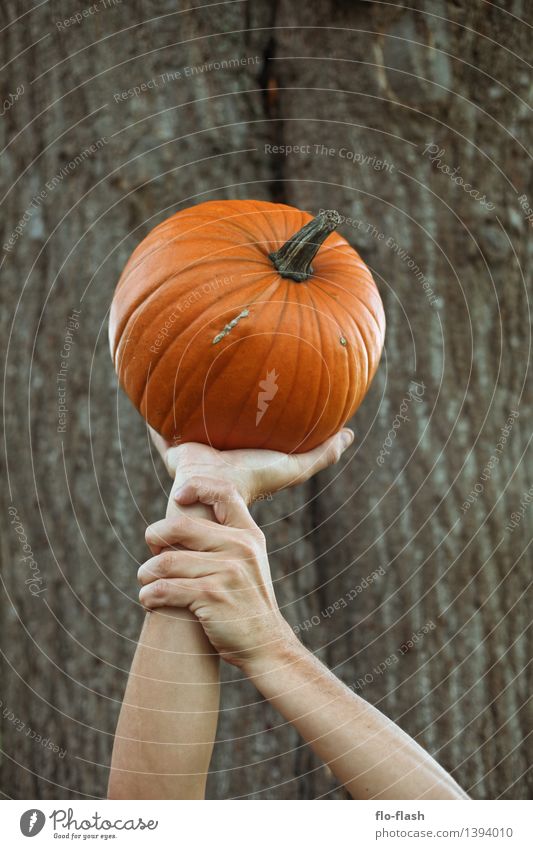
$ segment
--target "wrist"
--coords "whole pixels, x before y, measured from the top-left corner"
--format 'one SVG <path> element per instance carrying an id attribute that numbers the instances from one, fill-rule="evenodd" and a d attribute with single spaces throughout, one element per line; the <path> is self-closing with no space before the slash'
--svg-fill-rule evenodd
<path id="1" fill-rule="evenodd" d="M 308 653 L 307 649 L 302 645 L 288 624 L 284 621 L 277 637 L 269 642 L 268 646 L 247 658 L 243 665 L 243 671 L 247 678 L 261 690 L 261 682 L 268 678 L 274 678 L 284 670 L 303 659 Z"/>

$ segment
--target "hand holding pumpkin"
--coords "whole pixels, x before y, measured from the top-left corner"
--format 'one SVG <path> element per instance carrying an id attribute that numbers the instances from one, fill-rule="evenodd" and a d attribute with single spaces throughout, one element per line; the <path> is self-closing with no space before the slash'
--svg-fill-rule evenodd
<path id="1" fill-rule="evenodd" d="M 304 482 L 318 472 L 339 461 L 340 457 L 353 441 L 354 433 L 346 427 L 314 449 L 306 453 L 289 455 L 275 451 L 260 449 L 248 449 L 221 451 L 200 443 L 189 443 L 173 446 L 150 427 L 152 440 L 169 473 L 179 486 L 189 481 L 194 482 L 197 478 L 224 480 L 235 487 L 247 504 L 272 493 Z"/>

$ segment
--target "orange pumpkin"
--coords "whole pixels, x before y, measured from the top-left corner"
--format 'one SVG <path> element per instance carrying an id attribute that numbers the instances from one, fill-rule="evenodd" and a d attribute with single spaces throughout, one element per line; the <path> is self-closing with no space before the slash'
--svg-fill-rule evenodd
<path id="1" fill-rule="evenodd" d="M 350 418 L 363 400 L 378 366 L 383 344 L 385 323 L 381 299 L 369 270 L 345 238 L 333 232 L 341 218 L 332 210 L 315 216 L 285 205 L 250 200 L 210 201 L 179 212 L 152 230 L 131 255 L 117 286 L 111 309 L 109 333 L 112 356 L 122 387 L 149 424 L 167 439 L 176 443 L 196 441 L 222 449 L 256 447 L 297 453 L 309 450 L 337 431 Z"/>

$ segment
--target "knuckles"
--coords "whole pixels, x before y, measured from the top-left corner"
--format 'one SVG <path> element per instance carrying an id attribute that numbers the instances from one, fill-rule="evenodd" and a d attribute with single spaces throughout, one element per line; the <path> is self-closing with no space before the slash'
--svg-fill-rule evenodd
<path id="1" fill-rule="evenodd" d="M 215 601 L 220 599 L 220 596 L 223 591 L 221 584 L 220 578 L 211 579 L 200 581 L 197 587 L 197 600 Z"/>
<path id="2" fill-rule="evenodd" d="M 153 562 L 153 574 L 164 578 L 172 575 L 175 564 L 175 552 L 166 551 L 158 555 Z"/>
<path id="3" fill-rule="evenodd" d="M 248 564 L 256 558 L 257 554 L 257 549 L 254 541 L 248 538 L 238 540 L 237 549 L 239 554 L 244 560 Z"/>
<path id="4" fill-rule="evenodd" d="M 146 587 L 143 587 L 140 592 L 140 599 L 141 603 L 165 600 L 168 593 L 167 581 L 159 579 L 150 584 Z"/>
<path id="5" fill-rule="evenodd" d="M 145 531 L 145 540 L 148 544 L 152 543 L 153 544 L 157 544 L 156 533 L 153 525 L 148 525 Z"/>
<path id="6" fill-rule="evenodd" d="M 153 597 L 157 599 L 163 599 L 167 596 L 168 590 L 168 586 L 167 582 L 163 579 L 157 579 L 152 585 L 151 589 Z"/>
<path id="7" fill-rule="evenodd" d="M 224 568 L 224 576 L 229 585 L 234 586 L 238 586 L 242 581 L 244 570 L 242 564 L 236 561 L 229 561 Z"/>
<path id="8" fill-rule="evenodd" d="M 152 558 L 140 567 L 137 573 L 137 579 L 140 585 L 145 585 L 154 583 L 159 579 L 174 577 L 178 566 L 177 560 L 178 552 L 167 550 Z"/>
<path id="9" fill-rule="evenodd" d="M 166 545 L 171 544 L 174 537 L 178 537 L 184 526 L 186 520 L 181 515 L 177 515 L 169 519 L 165 519 L 160 522 L 154 524 L 147 527 L 145 533 L 145 539 L 148 544 L 162 547 Z M 170 538 L 164 539 L 162 535 L 160 527 L 164 522 L 165 532 Z"/>
<path id="10" fill-rule="evenodd" d="M 239 531 L 235 539 L 236 548 L 243 557 L 248 561 L 256 559 L 266 544 L 265 536 L 258 527 L 256 530 Z"/>

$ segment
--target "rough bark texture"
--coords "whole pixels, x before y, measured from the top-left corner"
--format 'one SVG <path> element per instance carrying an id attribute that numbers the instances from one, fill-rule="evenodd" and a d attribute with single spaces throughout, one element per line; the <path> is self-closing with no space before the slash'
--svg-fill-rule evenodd
<path id="1" fill-rule="evenodd" d="M 276 199 L 316 212 L 326 206 L 353 220 L 341 228 L 372 268 L 384 299 L 388 323 L 386 351 L 372 390 L 355 418 L 356 442 L 347 461 L 307 485 L 254 508 L 269 538 L 280 603 L 306 643 L 345 680 L 425 745 L 475 798 L 525 798 L 531 791 L 527 754 L 529 671 L 528 547 L 533 509 L 524 495 L 532 483 L 528 455 L 531 398 L 526 395 L 530 336 L 528 297 L 530 225 L 518 197 L 533 199 L 527 137 L 530 35 L 523 18 L 532 11 L 528 2 L 407 2 L 399 6 L 365 2 L 233 2 L 201 8 L 169 2 L 109 2 L 68 27 L 57 23 L 83 10 L 75 0 L 31 6 L 4 0 L 1 50 L 5 93 L 25 89 L 0 118 L 3 246 L 29 209 L 16 241 L 2 252 L 1 345 L 6 360 L 1 508 L 2 580 L 1 790 L 7 798 L 76 798 L 104 796 L 114 727 L 142 615 L 136 600 L 135 570 L 145 556 L 144 526 L 163 515 L 168 482 L 151 455 L 143 423 L 118 390 L 107 348 L 106 316 L 116 279 L 133 246 L 156 223 L 184 205 L 221 197 Z M 210 797 L 284 798 L 343 797 L 331 775 L 247 684 L 225 667 L 222 711 L 209 790 Z M 68 358 L 62 357 L 68 316 L 80 309 Z M 66 431 L 58 432 L 58 386 L 66 386 Z M 265 145 L 310 145 L 302 153 L 276 154 Z M 225 59 L 245 59 L 239 67 L 202 68 Z M 452 178 L 455 167 L 478 195 L 472 196 Z M 144 92 L 121 98 L 118 93 L 146 83 Z M 57 384 L 62 359 L 66 361 L 65 382 Z M 432 163 L 427 144 L 441 151 Z M 101 137 L 96 150 L 80 155 Z"/>

